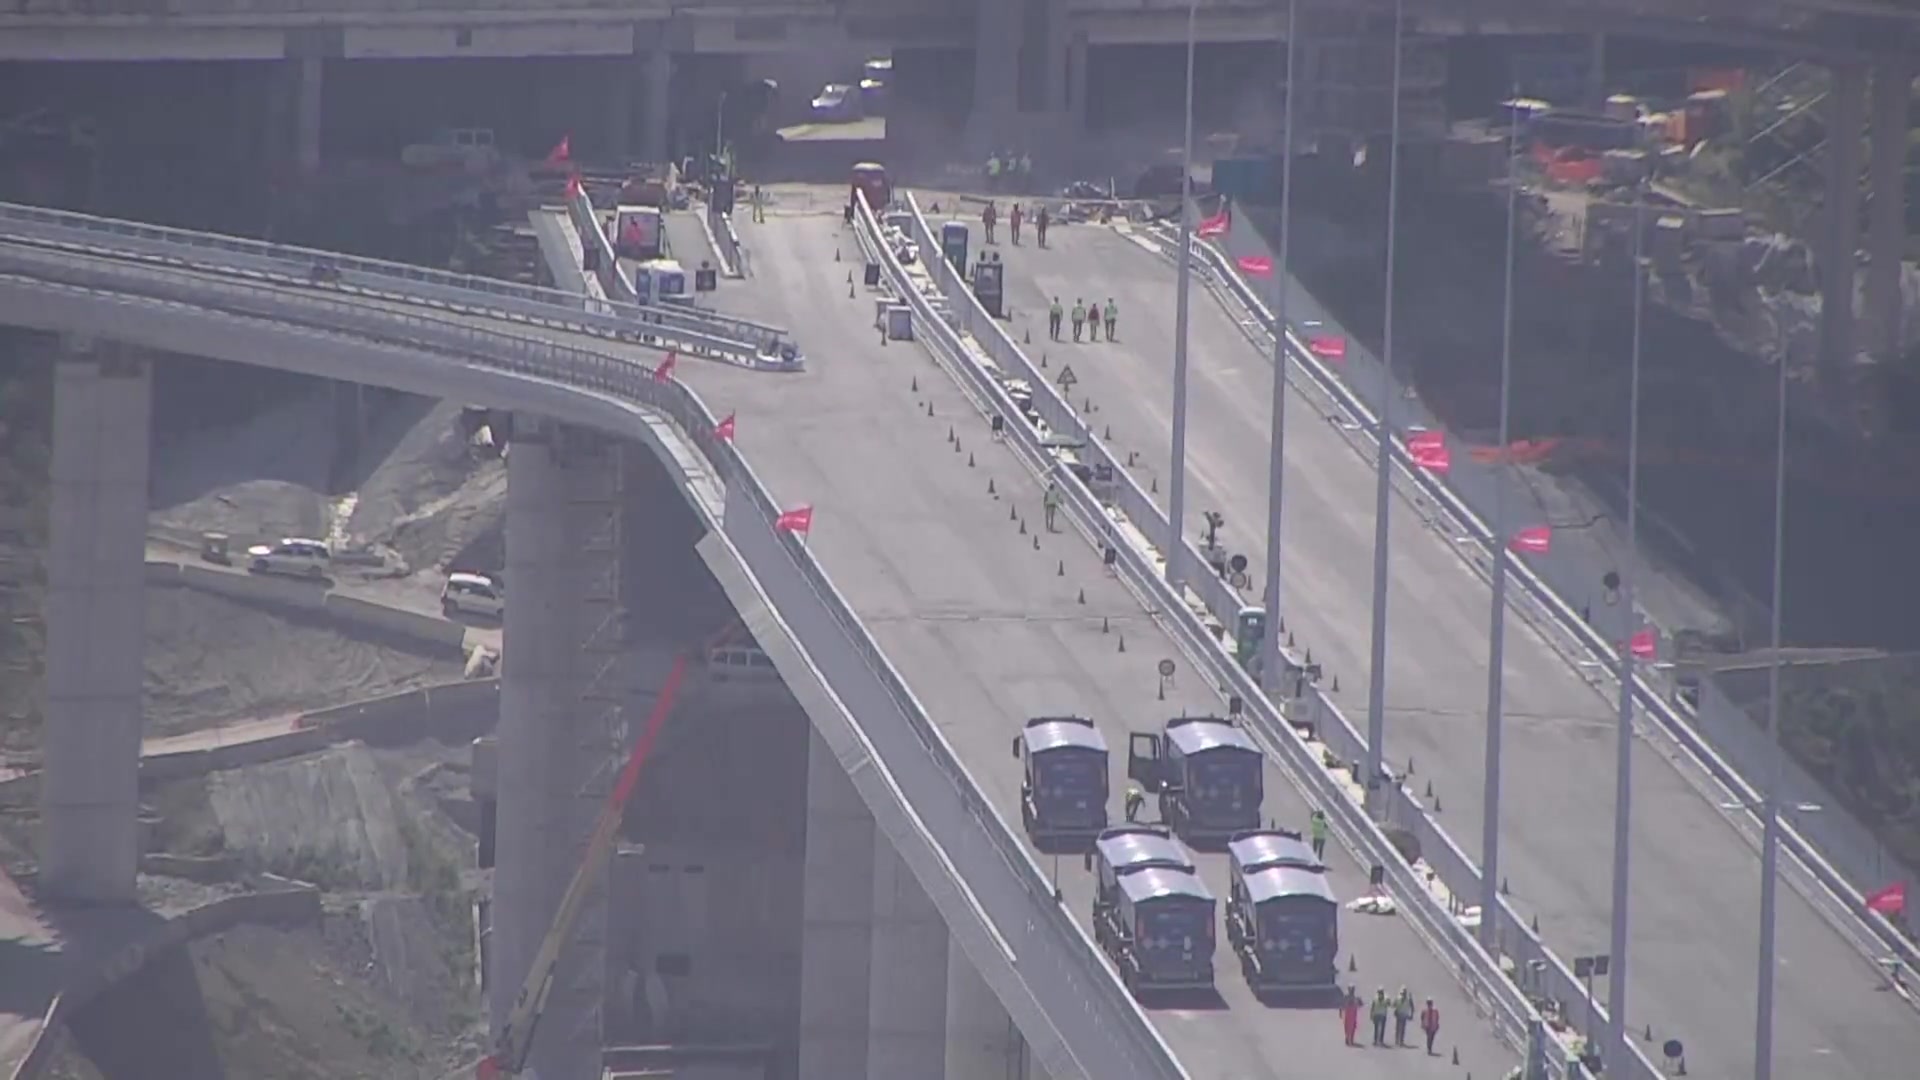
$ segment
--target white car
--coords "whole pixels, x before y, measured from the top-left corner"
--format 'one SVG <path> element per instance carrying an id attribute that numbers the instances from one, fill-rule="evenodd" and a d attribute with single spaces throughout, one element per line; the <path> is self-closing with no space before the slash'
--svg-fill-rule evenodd
<path id="1" fill-rule="evenodd" d="M 450 573 L 443 589 L 441 600 L 443 614 L 461 613 L 498 619 L 503 617 L 505 601 L 504 583 L 488 575 L 462 572 Z"/>
<path id="2" fill-rule="evenodd" d="M 257 573 L 270 573 L 319 579 L 327 576 L 330 565 L 330 551 L 326 544 L 314 540 L 301 538 L 284 538 L 276 543 L 255 545 L 248 548 L 248 566 L 250 571 Z"/>

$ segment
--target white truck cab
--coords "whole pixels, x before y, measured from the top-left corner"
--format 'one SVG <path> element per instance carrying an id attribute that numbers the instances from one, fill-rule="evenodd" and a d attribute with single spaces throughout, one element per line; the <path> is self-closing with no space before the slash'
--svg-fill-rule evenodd
<path id="1" fill-rule="evenodd" d="M 633 271 L 633 285 L 639 304 L 665 303 L 691 304 L 692 297 L 686 272 L 677 260 L 661 258 L 647 260 L 636 264 Z"/>
<path id="2" fill-rule="evenodd" d="M 248 567 L 251 572 L 289 575 L 316 579 L 326 577 L 330 567 L 330 551 L 326 544 L 312 539 L 289 537 L 272 544 L 252 545 L 248 550 Z"/>

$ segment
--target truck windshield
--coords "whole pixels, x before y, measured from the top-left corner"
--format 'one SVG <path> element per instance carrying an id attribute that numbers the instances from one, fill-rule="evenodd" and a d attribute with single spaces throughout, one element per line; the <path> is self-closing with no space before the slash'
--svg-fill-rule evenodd
<path id="1" fill-rule="evenodd" d="M 1260 762 L 1256 756 L 1239 754 L 1224 754 L 1217 752 L 1213 755 L 1191 760 L 1188 780 L 1190 795 L 1195 807 L 1225 813 L 1244 810 L 1257 813 L 1260 800 Z"/>
<path id="2" fill-rule="evenodd" d="M 1106 778 L 1103 764 L 1095 754 L 1079 751 L 1057 752 L 1045 758 L 1040 772 L 1038 792 L 1044 801 L 1079 801 L 1104 797 Z"/>

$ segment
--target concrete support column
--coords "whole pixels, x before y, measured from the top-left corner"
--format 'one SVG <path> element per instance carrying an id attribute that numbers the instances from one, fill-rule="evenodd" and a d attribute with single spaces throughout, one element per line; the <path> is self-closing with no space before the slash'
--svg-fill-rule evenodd
<path id="1" fill-rule="evenodd" d="M 1834 68 L 1827 118 L 1827 208 L 1826 233 L 1818 257 L 1822 286 L 1822 325 L 1823 359 L 1829 365 L 1850 364 L 1856 352 L 1855 327 L 1855 273 L 1859 232 L 1860 184 L 1859 136 L 1864 122 L 1865 72 L 1856 65 Z"/>
<path id="2" fill-rule="evenodd" d="M 1007 134 L 1018 110 L 1019 64 L 1023 0 L 979 0 L 976 6 L 976 23 L 973 104 L 967 124 L 967 145 L 969 153 L 982 159 L 995 149 L 995 140 Z"/>
<path id="3" fill-rule="evenodd" d="M 874 852 L 877 834 L 874 820 L 830 746 L 814 731 L 808 732 L 805 859 L 802 876 L 802 915 L 799 1080 L 848 1080 L 868 1076 L 869 999 L 875 893 Z"/>
<path id="4" fill-rule="evenodd" d="M 995 995 L 955 941 L 949 938 L 946 973 L 946 1043 L 945 1076 L 953 1080 L 1027 1080 L 1030 1073 L 1024 1040 Z"/>
<path id="5" fill-rule="evenodd" d="M 1869 209 L 1868 248 L 1869 261 L 1864 293 L 1869 353 L 1878 359 L 1892 360 L 1901 353 L 1904 321 L 1902 275 L 1907 212 L 1904 169 L 1908 146 L 1909 104 L 1914 73 L 1911 57 L 1891 54 L 1878 60 L 1873 70 L 1871 108 L 1871 200 Z"/>
<path id="6" fill-rule="evenodd" d="M 498 735 L 498 782 L 490 1016 L 495 1033 L 508 1015 L 583 853 L 590 826 L 612 775 L 610 724 L 618 724 L 619 686 L 607 672 L 619 667 L 614 566 L 615 472 L 611 450 L 603 439 L 535 417 L 516 414 L 510 456 L 505 562 L 515 595 L 506 615 L 502 652 L 502 712 Z M 600 1073 L 600 1010 L 604 995 L 606 913 L 604 873 L 561 953 L 552 989 L 529 1064 L 546 1080 L 596 1080 Z"/>
<path id="7" fill-rule="evenodd" d="M 645 107 L 646 124 L 645 143 L 645 159 L 651 162 L 660 162 L 669 159 L 671 149 L 669 141 L 671 116 L 670 101 L 673 66 L 673 55 L 670 48 L 663 42 L 653 48 L 647 60 Z"/>
<path id="8" fill-rule="evenodd" d="M 641 69 L 644 63 L 640 58 L 632 56 L 613 60 L 614 65 L 609 81 L 606 105 L 606 144 L 604 152 L 611 160 L 623 163 L 631 158 L 633 148 L 634 106 L 643 82 Z"/>
<path id="9" fill-rule="evenodd" d="M 145 636 L 144 571 L 152 378 L 148 362 L 123 346 L 101 343 L 64 354 L 56 365 L 46 612 L 46 712 L 43 739 L 41 882 L 47 895 L 90 902 L 132 902 L 138 858 L 137 810 Z"/>
<path id="10" fill-rule="evenodd" d="M 1590 35 L 1589 48 L 1589 57 L 1585 95 L 1588 107 L 1598 110 L 1603 109 L 1608 95 L 1606 77 L 1607 35 L 1601 31 Z"/>
<path id="11" fill-rule="evenodd" d="M 1088 35 L 1083 31 L 1073 35 L 1069 45 L 1067 57 L 1067 94 L 1065 106 L 1068 118 L 1067 125 L 1070 136 L 1077 141 L 1087 132 L 1090 47 Z"/>
<path id="12" fill-rule="evenodd" d="M 873 855 L 873 901 L 868 1064 L 868 1080 L 942 1076 L 946 1065 L 947 967 L 950 936 L 942 917 L 885 835 L 876 831 Z"/>
<path id="13" fill-rule="evenodd" d="M 320 57 L 300 57 L 292 61 L 296 65 L 294 147 L 296 163 L 303 174 L 318 171 L 321 159 L 321 125 L 323 94 L 324 62 Z"/>

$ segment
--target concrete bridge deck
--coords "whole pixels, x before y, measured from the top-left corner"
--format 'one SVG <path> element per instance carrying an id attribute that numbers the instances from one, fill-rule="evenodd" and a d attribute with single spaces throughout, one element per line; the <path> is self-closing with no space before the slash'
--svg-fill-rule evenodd
<path id="1" fill-rule="evenodd" d="M 1726 797 L 1643 737 L 1635 748 L 1635 821 L 1628 1029 L 1684 1041 L 1690 1075 L 1729 1079 L 1751 1074 L 1759 856 L 1713 800 Z M 1502 862 L 1519 909 L 1537 915 L 1546 940 L 1564 957 L 1602 952 L 1608 947 L 1614 702 L 1523 620 L 1508 619 Z M 1165 471 L 1171 433 L 1173 263 L 1117 229 L 1089 225 L 1055 228 L 1046 250 L 1000 243 L 1017 328 L 1031 323 L 1033 350 L 1050 350 L 1054 370 L 1069 362 L 1080 380 L 1074 394 L 1094 399 L 1119 448 L 1139 450 L 1142 474 Z M 1411 760 L 1443 799 L 1445 827 L 1472 859 L 1480 856 L 1488 588 L 1404 500 L 1393 517 L 1386 758 L 1401 767 Z M 1373 468 L 1304 393 L 1288 398 L 1282 609 L 1289 629 L 1342 684 L 1336 698 L 1352 717 L 1365 715 L 1370 621 Z M 1783 1074 L 1866 1080 L 1896 1075 L 1920 1050 L 1920 1025 L 1910 1008 L 1797 891 L 1782 890 L 1776 1060 Z M 1204 289 L 1195 288 L 1191 307 L 1188 529 L 1207 508 L 1224 512 L 1226 545 L 1264 567 L 1271 360 Z M 1057 294 L 1069 308 L 1077 296 L 1118 301 L 1120 343 L 1043 345 L 1047 299 Z"/>
<path id="2" fill-rule="evenodd" d="M 858 248 L 837 213 L 772 210 L 765 224 L 738 224 L 755 255 L 756 275 L 748 287 L 726 286 L 719 295 L 741 315 L 779 321 L 808 343 L 813 362 L 804 374 L 773 379 L 711 366 L 687 373 L 687 379 L 718 411 L 738 410 L 737 442 L 782 504 L 814 506 L 812 549 L 923 703 L 1004 819 L 1018 828 L 1020 771 L 1008 748 L 1027 716 L 1071 711 L 1095 718 L 1116 754 L 1111 776 L 1116 820 L 1128 730 L 1152 730 L 1181 711 L 1224 713 L 1225 706 L 1077 534 L 1043 532 L 1039 486 L 918 344 L 880 344 L 870 327 L 873 301 L 864 289 L 849 299 L 844 275 L 857 264 L 832 260 Z M 1441 1046 L 1459 1048 L 1461 1066 L 1414 1051 L 1345 1049 L 1337 1016 L 1331 1009 L 1278 1010 L 1253 1000 L 1222 935 L 1216 965 L 1221 1006 L 1153 1011 L 1154 1021 L 1194 1078 L 1282 1077 L 1296 1074 L 1397 1077 L 1499 1076 L 1518 1058 L 1495 1041 L 1440 961 L 1400 918 L 1342 914 L 1342 959 L 1356 957 L 1358 971 L 1341 979 L 1369 995 L 1377 986 L 1434 996 L 1446 1018 Z M 1267 772 L 1265 814 L 1291 827 L 1304 827 L 1308 808 L 1277 770 Z M 1056 863 L 1067 906 L 1084 923 L 1090 906 L 1089 875 L 1075 856 Z M 1365 888 L 1365 870 L 1335 850 L 1333 886 L 1347 900 Z M 1220 897 L 1228 890 L 1224 855 L 1202 855 L 1202 874 Z M 1172 657 L 1181 670 L 1162 702 L 1154 664 Z M 1025 517 L 1028 534 L 1008 518 L 1010 509 Z M 961 441 L 959 453 L 945 439 L 950 425 Z"/>

